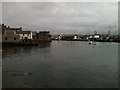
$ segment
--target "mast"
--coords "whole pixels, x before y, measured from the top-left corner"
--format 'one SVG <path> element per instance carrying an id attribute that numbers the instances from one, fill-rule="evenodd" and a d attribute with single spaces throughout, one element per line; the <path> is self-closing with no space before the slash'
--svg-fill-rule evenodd
<path id="1" fill-rule="evenodd" d="M 115 36 L 116 34 L 116 24 L 115 26 Z"/>
<path id="2" fill-rule="evenodd" d="M 110 35 L 110 29 L 111 27 L 109 25 L 108 35 Z"/>

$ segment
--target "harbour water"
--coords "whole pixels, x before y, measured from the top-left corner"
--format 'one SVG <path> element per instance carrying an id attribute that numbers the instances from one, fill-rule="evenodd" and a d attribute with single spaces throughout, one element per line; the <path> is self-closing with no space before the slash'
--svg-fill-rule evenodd
<path id="1" fill-rule="evenodd" d="M 32 88 L 117 88 L 118 86 L 118 43 L 96 42 L 96 45 L 89 45 L 88 42 L 74 41 L 54 41 L 50 44 L 42 44 L 38 46 L 7 46 L 3 47 L 2 66 L 2 84 L 3 88 Z M 26 73 L 31 73 L 30 75 L 18 74 L 18 75 L 15 73 Z"/>

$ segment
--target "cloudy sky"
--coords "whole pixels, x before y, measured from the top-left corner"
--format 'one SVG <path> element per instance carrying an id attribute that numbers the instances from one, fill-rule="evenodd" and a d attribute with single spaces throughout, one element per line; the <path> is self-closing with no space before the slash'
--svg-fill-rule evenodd
<path id="1" fill-rule="evenodd" d="M 3 2 L 2 5 L 2 22 L 13 27 L 18 27 L 22 26 L 24 29 L 25 30 L 39 31 L 40 30 L 50 30 L 52 34 L 53 33 L 78 33 L 87 34 L 92 33 L 95 31 L 97 31 L 99 33 L 107 33 L 109 29 L 109 26 L 111 26 L 110 31 L 111 29 L 111 33 L 115 33 L 116 27 L 118 20 L 118 3 L 116 2 L 74 2 Z"/>

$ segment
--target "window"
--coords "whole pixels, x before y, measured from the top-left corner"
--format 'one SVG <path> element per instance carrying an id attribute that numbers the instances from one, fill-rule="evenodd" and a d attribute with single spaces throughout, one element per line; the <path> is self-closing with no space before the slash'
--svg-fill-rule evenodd
<path id="1" fill-rule="evenodd" d="M 23 35 L 24 37 L 24 34 Z"/>
<path id="2" fill-rule="evenodd" d="M 13 39 L 16 40 L 16 38 Z"/>
<path id="3" fill-rule="evenodd" d="M 7 40 L 7 37 L 5 37 L 5 40 Z"/>
<path id="4" fill-rule="evenodd" d="M 27 37 L 24 38 L 27 39 Z"/>

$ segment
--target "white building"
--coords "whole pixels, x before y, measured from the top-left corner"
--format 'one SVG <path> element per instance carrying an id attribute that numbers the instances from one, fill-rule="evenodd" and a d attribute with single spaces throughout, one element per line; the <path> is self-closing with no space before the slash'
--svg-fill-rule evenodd
<path id="1" fill-rule="evenodd" d="M 98 39 L 101 37 L 99 35 L 93 35 L 89 36 L 90 40 L 91 38 Z"/>
<path id="2" fill-rule="evenodd" d="M 94 39 L 95 38 L 97 39 L 101 37 L 98 35 L 94 35 Z"/>
<path id="3" fill-rule="evenodd" d="M 75 40 L 79 39 L 77 38 L 79 37 L 75 34 L 73 38 Z"/>
<path id="4" fill-rule="evenodd" d="M 22 40 L 27 39 L 32 39 L 32 32 L 30 31 L 19 31 L 15 33 L 20 35 L 20 39 Z"/>
<path id="5" fill-rule="evenodd" d="M 58 35 L 58 40 L 61 40 L 62 39 L 62 35 Z"/>

